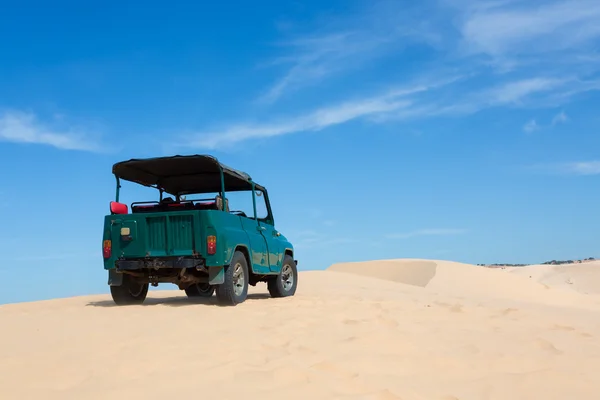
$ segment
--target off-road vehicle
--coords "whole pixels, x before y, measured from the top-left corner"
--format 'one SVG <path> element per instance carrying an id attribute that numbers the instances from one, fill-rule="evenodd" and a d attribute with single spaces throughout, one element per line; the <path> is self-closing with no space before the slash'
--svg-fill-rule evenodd
<path id="1" fill-rule="evenodd" d="M 160 283 L 174 283 L 190 297 L 211 297 L 214 292 L 219 303 L 226 305 L 236 305 L 247 299 L 248 285 L 266 282 L 271 297 L 294 296 L 298 282 L 297 263 L 292 245 L 275 227 L 267 190 L 253 181 L 249 175 L 220 163 L 215 157 L 204 155 L 177 156 L 132 159 L 114 164 L 112 170 L 116 180 L 116 197 L 110 204 L 110 215 L 105 215 L 102 246 L 104 269 L 108 271 L 108 283 L 113 300 L 119 305 L 144 303 L 150 284 L 156 286 Z M 158 201 L 134 201 L 129 205 L 119 202 L 122 180 L 157 189 Z M 249 210 L 229 210 L 229 197 L 248 199 Z"/>

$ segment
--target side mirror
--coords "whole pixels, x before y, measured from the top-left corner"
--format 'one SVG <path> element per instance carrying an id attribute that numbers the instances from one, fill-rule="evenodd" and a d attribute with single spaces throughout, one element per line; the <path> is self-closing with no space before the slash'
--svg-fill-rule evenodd
<path id="1" fill-rule="evenodd" d="M 111 201 L 110 204 L 110 210 L 111 214 L 128 214 L 128 208 L 127 204 Z"/>

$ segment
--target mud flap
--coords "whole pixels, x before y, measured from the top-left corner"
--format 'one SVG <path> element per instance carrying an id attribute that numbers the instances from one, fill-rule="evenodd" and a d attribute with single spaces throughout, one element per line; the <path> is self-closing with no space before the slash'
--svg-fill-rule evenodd
<path id="1" fill-rule="evenodd" d="M 224 267 L 208 267 L 209 277 L 209 281 L 208 283 L 212 285 L 216 285 L 223 284 L 224 282 Z"/>
<path id="2" fill-rule="evenodd" d="M 123 274 L 121 273 L 117 273 L 116 270 L 112 269 L 108 271 L 108 285 L 111 286 L 121 286 L 123 282 Z"/>

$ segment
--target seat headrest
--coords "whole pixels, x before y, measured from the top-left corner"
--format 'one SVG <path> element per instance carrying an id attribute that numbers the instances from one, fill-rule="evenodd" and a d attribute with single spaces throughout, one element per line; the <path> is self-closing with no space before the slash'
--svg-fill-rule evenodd
<path id="1" fill-rule="evenodd" d="M 218 210 L 223 210 L 223 200 L 221 196 L 219 195 L 218 194 L 215 198 L 215 202 Z M 229 212 L 229 210 L 228 199 L 225 199 L 225 211 Z"/>

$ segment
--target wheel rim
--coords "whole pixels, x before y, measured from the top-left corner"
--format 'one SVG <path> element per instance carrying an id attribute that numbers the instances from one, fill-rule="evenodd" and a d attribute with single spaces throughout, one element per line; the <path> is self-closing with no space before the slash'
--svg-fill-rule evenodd
<path id="1" fill-rule="evenodd" d="M 281 272 L 281 278 L 283 287 L 285 291 L 289 291 L 293 287 L 294 281 L 294 277 L 292 267 L 289 265 L 284 265 Z"/>
<path id="2" fill-rule="evenodd" d="M 239 263 L 237 263 L 234 268 L 233 277 L 233 286 L 234 292 L 236 296 L 240 296 L 243 293 L 245 281 L 244 271 L 242 265 Z"/>

